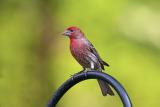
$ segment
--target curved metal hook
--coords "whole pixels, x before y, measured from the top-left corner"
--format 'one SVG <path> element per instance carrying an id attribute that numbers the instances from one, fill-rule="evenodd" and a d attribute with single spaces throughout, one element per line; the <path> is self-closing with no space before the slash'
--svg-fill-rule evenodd
<path id="1" fill-rule="evenodd" d="M 86 72 L 78 73 L 73 76 L 73 77 L 69 79 L 59 87 L 59 88 L 55 93 L 50 101 L 49 100 L 48 107 L 55 107 L 58 102 L 65 93 L 72 87 L 78 83 L 84 80 L 91 79 L 100 79 L 106 82 L 112 86 L 116 91 L 120 97 L 124 107 L 132 107 L 132 104 L 130 99 L 127 93 L 121 84 L 115 79 L 111 76 L 103 72 L 95 71 L 88 71 Z"/>

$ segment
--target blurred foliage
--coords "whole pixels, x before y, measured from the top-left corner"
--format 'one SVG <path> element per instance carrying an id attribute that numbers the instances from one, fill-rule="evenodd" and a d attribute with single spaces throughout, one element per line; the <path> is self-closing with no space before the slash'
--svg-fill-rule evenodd
<path id="1" fill-rule="evenodd" d="M 137 0 L 133 1 L 121 0 L 83 0 L 79 1 L 75 0 L 29 0 L 25 1 L 19 0 L 1 0 L 0 3 L 0 60 L 0 107 L 42 107 L 46 106 L 49 99 L 55 90 L 71 75 L 81 70 L 80 65 L 71 57 L 69 50 L 69 40 L 65 37 L 61 36 L 60 33 L 63 32 L 66 27 L 73 25 L 80 27 L 90 41 L 92 42 L 99 52 L 102 58 L 112 66 L 106 68 L 106 72 L 118 79 L 124 86 L 130 96 L 134 107 L 156 107 L 160 105 L 159 99 L 160 97 L 160 80 L 159 76 L 160 62 L 160 15 L 159 0 Z M 103 97 L 95 80 L 89 80 L 91 81 L 86 81 L 79 84 L 69 91 L 62 99 L 56 107 L 81 107 L 85 106 L 90 107 L 99 107 L 108 106 L 113 107 L 122 106 L 118 96 L 112 97 L 111 96 Z"/>

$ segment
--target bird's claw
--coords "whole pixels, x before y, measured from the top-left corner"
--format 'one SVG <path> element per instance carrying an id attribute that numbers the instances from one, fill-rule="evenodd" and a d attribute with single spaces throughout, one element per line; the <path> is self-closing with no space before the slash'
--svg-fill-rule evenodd
<path id="1" fill-rule="evenodd" d="M 87 77 L 87 71 L 84 71 L 85 77 L 86 79 Z"/>
<path id="2" fill-rule="evenodd" d="M 69 77 L 73 78 L 71 79 L 74 80 L 74 76 L 77 74 L 74 74 Z"/>
<path id="3" fill-rule="evenodd" d="M 74 80 L 74 76 L 79 75 L 77 74 L 84 73 L 86 78 L 87 76 L 87 71 L 85 70 L 81 70 L 83 71 L 79 71 L 78 73 L 73 74 L 69 77 L 73 78 L 71 79 Z"/>
<path id="4" fill-rule="evenodd" d="M 82 71 L 79 72 L 71 75 L 72 80 L 74 80 L 74 76 L 76 76 L 78 74 L 82 73 Z"/>

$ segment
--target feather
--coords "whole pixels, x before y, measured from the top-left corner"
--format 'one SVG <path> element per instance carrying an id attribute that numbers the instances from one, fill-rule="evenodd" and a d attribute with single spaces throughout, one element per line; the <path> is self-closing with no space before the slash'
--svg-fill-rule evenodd
<path id="1" fill-rule="evenodd" d="M 90 52 L 94 54 L 97 58 L 98 59 L 100 64 L 101 64 L 101 67 L 104 71 L 104 65 L 107 66 L 109 66 L 109 64 L 102 60 L 97 51 L 92 44 L 88 41 L 89 47 Z"/>

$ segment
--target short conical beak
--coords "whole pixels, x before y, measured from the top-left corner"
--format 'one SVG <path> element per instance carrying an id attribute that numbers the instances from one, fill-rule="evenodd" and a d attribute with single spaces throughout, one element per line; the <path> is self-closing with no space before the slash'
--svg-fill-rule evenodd
<path id="1" fill-rule="evenodd" d="M 69 36 L 71 35 L 71 32 L 69 30 L 65 30 L 62 34 L 62 35 Z"/>
<path id="2" fill-rule="evenodd" d="M 66 31 L 65 31 L 60 34 L 64 35 L 66 34 Z"/>

